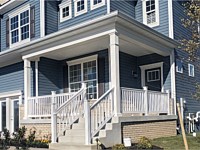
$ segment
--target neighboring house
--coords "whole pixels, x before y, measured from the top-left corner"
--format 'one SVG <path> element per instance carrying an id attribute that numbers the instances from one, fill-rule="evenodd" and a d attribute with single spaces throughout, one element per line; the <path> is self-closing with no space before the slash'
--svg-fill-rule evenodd
<path id="1" fill-rule="evenodd" d="M 1 38 L 0 45 L 0 131 L 6 126 L 12 133 L 17 128 L 24 125 L 29 129 L 35 127 L 40 136 L 52 134 L 51 149 L 74 148 L 78 145 L 85 144 L 88 149 L 93 147 L 97 136 L 104 145 L 109 146 L 122 142 L 122 138 L 131 137 L 133 142 L 137 141 L 139 137 L 144 136 L 151 138 L 176 135 L 176 102 L 181 98 L 186 98 L 187 113 L 198 111 L 200 104 L 191 97 L 191 92 L 195 90 L 195 82 L 199 80 L 199 72 L 195 65 L 179 58 L 186 57 L 184 52 L 176 49 L 178 45 L 178 39 L 183 35 L 187 34 L 181 24 L 180 16 L 183 12 L 183 8 L 180 2 L 176 1 L 140 0 L 129 1 L 99 0 L 27 0 L 23 1 L 11 0 L 0 7 L 1 20 L 0 27 Z"/>

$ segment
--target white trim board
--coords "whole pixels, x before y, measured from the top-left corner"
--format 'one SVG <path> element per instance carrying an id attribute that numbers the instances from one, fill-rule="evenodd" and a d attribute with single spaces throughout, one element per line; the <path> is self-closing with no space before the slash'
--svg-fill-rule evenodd
<path id="1" fill-rule="evenodd" d="M 158 62 L 160 63 L 156 63 L 145 65 L 139 66 L 141 70 L 141 86 L 144 87 L 145 85 L 145 70 L 149 69 L 158 68 L 160 67 L 161 69 L 161 91 L 164 92 L 164 88 L 163 75 L 163 62 Z"/>
<path id="2" fill-rule="evenodd" d="M 16 96 L 21 96 L 22 95 L 22 91 L 18 90 L 16 91 L 12 91 L 8 92 L 0 93 L 0 98 L 4 98 Z"/>

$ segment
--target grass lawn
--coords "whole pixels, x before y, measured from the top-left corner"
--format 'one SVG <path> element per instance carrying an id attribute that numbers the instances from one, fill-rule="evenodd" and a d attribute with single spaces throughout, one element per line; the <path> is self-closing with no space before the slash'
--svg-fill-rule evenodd
<path id="1" fill-rule="evenodd" d="M 162 138 L 154 139 L 152 142 L 153 145 L 163 148 L 167 150 L 183 150 L 185 149 L 182 137 L 181 135 L 177 135 L 179 136 L 172 137 Z M 198 132 L 197 137 L 193 137 L 192 135 L 187 135 L 187 139 L 189 148 L 189 150 L 200 150 L 200 132 L 199 134 Z"/>

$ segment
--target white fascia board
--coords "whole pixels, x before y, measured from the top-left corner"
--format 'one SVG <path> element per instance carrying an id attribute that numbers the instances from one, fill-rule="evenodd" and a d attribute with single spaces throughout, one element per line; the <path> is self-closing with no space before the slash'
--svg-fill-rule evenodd
<path id="1" fill-rule="evenodd" d="M 18 90 L 16 91 L 12 91 L 8 92 L 0 93 L 0 98 L 4 98 L 16 96 L 21 96 L 22 95 L 22 91 Z"/>

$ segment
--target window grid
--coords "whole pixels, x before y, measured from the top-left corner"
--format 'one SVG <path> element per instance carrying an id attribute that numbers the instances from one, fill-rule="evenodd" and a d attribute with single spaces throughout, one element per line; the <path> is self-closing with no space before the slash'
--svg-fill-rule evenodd
<path id="1" fill-rule="evenodd" d="M 146 8 L 147 20 L 147 24 L 150 24 L 156 22 L 156 17 L 155 4 L 155 0 L 148 0 L 150 1 L 146 1 Z"/>
<path id="2" fill-rule="evenodd" d="M 63 15 L 62 13 L 63 17 L 64 18 L 69 16 L 69 12 L 70 10 L 68 5 L 67 7 L 63 8 L 62 11 Z"/>
<path id="3" fill-rule="evenodd" d="M 85 4 L 84 0 L 81 0 L 77 2 L 77 12 L 79 12 L 85 9 Z"/>
<path id="4" fill-rule="evenodd" d="M 93 0 L 93 4 L 96 5 L 102 2 L 102 0 Z"/>
<path id="5" fill-rule="evenodd" d="M 81 89 L 82 83 L 86 83 L 87 90 L 87 98 L 90 99 L 97 99 L 97 62 L 96 60 L 92 60 L 94 61 L 83 62 L 79 64 L 69 66 L 69 70 L 70 92 L 76 92 Z"/>
<path id="6" fill-rule="evenodd" d="M 152 82 L 161 80 L 160 79 L 160 70 L 150 70 L 152 71 L 147 71 L 147 82 Z"/>
<path id="7" fill-rule="evenodd" d="M 16 43 L 24 40 L 29 38 L 30 37 L 29 33 L 30 34 L 29 27 L 30 23 L 29 18 L 29 10 L 27 10 L 11 18 L 10 19 L 10 27 L 11 31 L 10 31 L 11 44 L 15 44 Z"/>

